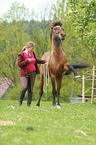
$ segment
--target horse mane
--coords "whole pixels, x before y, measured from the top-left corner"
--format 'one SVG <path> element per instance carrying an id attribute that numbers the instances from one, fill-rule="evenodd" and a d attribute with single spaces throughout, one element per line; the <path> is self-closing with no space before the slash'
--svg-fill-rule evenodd
<path id="1" fill-rule="evenodd" d="M 62 26 L 62 23 L 59 21 L 55 21 L 51 22 L 51 29 L 53 29 L 54 26 Z M 50 36 L 50 37 L 52 41 L 52 30 Z"/>
<path id="2" fill-rule="evenodd" d="M 62 26 L 62 23 L 59 21 L 54 21 L 52 22 L 51 23 L 51 28 L 55 26 Z"/>

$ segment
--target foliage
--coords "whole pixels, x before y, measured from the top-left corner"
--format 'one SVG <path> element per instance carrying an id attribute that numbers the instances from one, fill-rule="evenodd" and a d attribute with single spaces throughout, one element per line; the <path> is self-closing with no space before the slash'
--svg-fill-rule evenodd
<path id="1" fill-rule="evenodd" d="M 12 5 L 8 11 L 6 11 L 8 12 L 4 14 L 4 20 L 8 22 L 14 22 L 12 21 L 19 22 L 17 21 L 25 20 L 27 15 L 29 14 L 29 12 L 27 8 L 25 7 L 23 3 L 19 3 L 15 1 L 16 2 L 12 3 Z"/>
<path id="2" fill-rule="evenodd" d="M 47 144 L 45 145 L 51 145 L 56 144 L 56 145 L 60 144 L 67 145 L 82 145 L 95 145 L 96 143 L 96 102 L 92 105 L 89 103 L 81 104 L 83 103 L 76 103 L 72 104 L 66 103 L 67 104 L 62 103 L 61 105 L 61 109 L 52 109 L 52 104 L 49 102 L 41 102 L 41 107 L 37 108 L 36 107 L 36 102 L 32 102 L 32 106 L 28 108 L 25 101 L 22 105 L 22 106 L 18 107 L 17 105 L 18 101 L 0 100 L 0 143 L 3 145 L 7 144 L 8 145 L 13 144 L 26 145 L 24 144 L 33 145 L 31 144 L 38 145 L 36 144 L 41 145 Z M 33 127 L 33 130 L 27 130 L 28 127 Z"/>
<path id="3" fill-rule="evenodd" d="M 96 64 L 96 49 L 95 47 L 96 43 L 95 38 L 96 40 L 95 36 L 96 32 L 95 26 L 96 14 L 96 1 L 92 0 L 92 1 L 85 0 L 79 1 L 81 0 L 75 1 L 71 1 L 69 0 L 69 1 L 68 5 L 71 11 L 72 12 L 68 12 L 68 15 L 71 20 L 72 24 L 72 26 L 78 36 L 78 40 L 82 45 L 83 51 L 85 51 L 85 53 L 82 52 L 84 57 L 84 53 L 87 59 L 91 57 L 91 61 L 93 58 L 93 63 Z"/>
<path id="4" fill-rule="evenodd" d="M 39 57 L 43 55 L 46 51 L 50 51 L 51 49 L 50 33 L 50 27 L 49 22 L 45 21 L 42 20 L 40 24 L 40 22 L 35 23 L 37 22 L 33 23 L 33 21 L 30 21 L 29 27 L 31 39 L 35 42 L 36 46 L 35 51 L 36 51 L 37 57 Z"/>
<path id="5" fill-rule="evenodd" d="M 70 83 L 67 77 L 66 77 L 63 82 L 60 95 L 60 102 L 70 102 L 70 98 L 72 90 L 72 85 L 74 82 L 72 79 L 72 83 Z M 13 87 L 11 87 L 5 92 L 4 97 L 5 95 L 5 99 L 10 100 L 19 100 L 20 91 L 22 86 L 21 83 L 22 82 L 18 83 L 19 84 Z M 41 100 L 42 101 L 51 101 L 51 102 L 53 101 L 52 92 L 51 80 L 49 80 L 49 86 L 47 88 L 47 97 L 46 95 L 46 91 L 44 92 L 42 97 Z M 33 99 L 31 100 L 36 101 L 37 101 L 39 96 L 39 84 L 40 76 L 38 76 L 40 75 L 36 76 L 36 78 L 33 90 Z M 27 100 L 27 90 L 24 98 L 24 100 Z M 70 87 L 70 90 L 67 89 Z M 65 83 L 66 81 L 67 83 L 67 84 Z M 70 78 L 71 80 L 71 77 Z M 56 99 L 57 101 L 57 98 Z"/>
<path id="6" fill-rule="evenodd" d="M 16 2 L 15 6 L 13 5 L 10 10 L 8 14 L 5 18 L 7 19 L 5 20 L 9 19 L 10 17 L 11 21 L 10 23 L 7 23 L 7 21 L 4 21 L 6 22 L 2 24 L 2 21 L 1 23 L 3 28 L 1 32 L 2 36 L 1 34 L 0 45 L 0 51 L 1 49 L 2 53 L 0 53 L 0 62 L 2 62 L 2 64 L 0 66 L 0 70 L 1 70 L 0 72 L 2 77 L 4 77 L 8 78 L 9 82 L 9 85 L 16 85 L 18 81 L 19 72 L 17 63 L 18 57 L 19 52 L 21 51 L 23 47 L 26 43 L 26 41 L 30 39 L 30 35 L 29 37 L 27 33 L 25 33 L 25 25 L 24 20 L 20 20 L 19 17 L 21 17 L 21 12 L 17 11 L 17 7 L 19 10 L 20 8 L 20 7 L 18 8 L 18 4 Z M 13 16 L 13 12 L 15 12 L 15 15 L 16 19 L 13 17 L 11 16 Z M 21 9 L 23 10 L 23 5 Z"/>
<path id="7" fill-rule="evenodd" d="M 96 1 L 92 0 L 93 1 L 82 0 L 84 1 L 77 0 L 79 1 L 72 0 L 68 0 L 68 2 L 67 2 L 64 0 L 57 0 L 56 5 L 53 5 L 52 10 L 53 21 L 54 20 L 61 20 L 65 29 L 66 35 L 67 35 L 65 44 L 63 44 L 65 52 L 66 52 L 68 59 L 74 62 L 73 59 L 75 59 L 75 61 L 80 61 L 85 63 L 86 61 L 89 62 L 90 62 L 95 65 L 96 63 L 96 51 L 95 44 L 96 46 L 95 35 L 96 31 L 95 27 L 96 9 Z M 69 42 L 70 40 L 70 44 Z M 67 51 L 66 49 L 67 47 Z"/>
<path id="8" fill-rule="evenodd" d="M 87 40 L 90 35 L 90 33 L 92 38 L 94 34 L 91 34 L 93 33 L 88 31 L 91 30 L 92 32 L 94 28 L 95 30 L 95 23 L 96 9 L 95 4 L 96 6 L 96 1 L 93 0 L 89 2 L 90 1 L 85 0 L 79 1 L 81 0 L 75 1 L 74 0 L 70 2 L 70 0 L 69 1 L 69 5 L 68 5 L 71 11 L 69 14 L 71 21 L 72 19 L 72 24 L 75 29 L 75 31 L 80 35 L 78 35 L 80 39 L 81 37 L 82 41 L 85 41 L 86 38 Z M 90 25 L 91 27 L 91 28 L 93 27 L 93 29 L 91 29 L 90 30 Z M 94 39 L 91 39 L 91 41 L 93 40 L 94 42 Z M 92 25 L 93 23 L 93 26 Z"/>

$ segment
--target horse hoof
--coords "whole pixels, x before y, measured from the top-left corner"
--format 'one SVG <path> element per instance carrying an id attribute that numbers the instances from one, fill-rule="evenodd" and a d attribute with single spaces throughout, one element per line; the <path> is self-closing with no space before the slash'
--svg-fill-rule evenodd
<path id="1" fill-rule="evenodd" d="M 57 109 L 61 109 L 60 105 L 57 105 Z"/>
<path id="2" fill-rule="evenodd" d="M 79 75 L 75 76 L 75 79 L 77 79 L 81 77 L 82 76 Z"/>
<path id="3" fill-rule="evenodd" d="M 56 106 L 52 106 L 52 108 L 56 108 Z"/>

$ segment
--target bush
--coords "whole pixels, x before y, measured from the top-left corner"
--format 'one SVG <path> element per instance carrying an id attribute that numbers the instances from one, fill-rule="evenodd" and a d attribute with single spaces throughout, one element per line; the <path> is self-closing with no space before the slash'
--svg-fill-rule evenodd
<path id="1" fill-rule="evenodd" d="M 21 86 L 21 83 L 18 83 L 18 85 L 11 87 L 9 87 L 7 91 L 6 91 L 4 95 L 5 97 L 5 99 L 16 100 L 20 99 L 19 98 Z"/>
<path id="2" fill-rule="evenodd" d="M 62 86 L 60 92 L 60 102 L 70 102 L 70 97 L 73 90 L 73 95 L 72 97 L 81 93 L 81 79 L 78 79 L 78 80 L 74 82 L 73 75 L 69 75 L 71 76 L 64 76 L 62 82 Z M 17 84 L 19 85 L 10 88 L 8 92 L 7 90 L 5 96 L 6 99 L 19 100 L 20 91 L 22 87 L 21 83 L 21 82 Z M 33 101 L 37 101 L 39 97 L 39 87 L 40 79 L 40 75 L 37 75 L 36 78 L 33 90 Z M 53 100 L 52 91 L 51 78 L 49 81 L 49 86 L 47 88 L 47 99 L 46 96 L 46 92 L 43 93 L 41 100 L 44 101 L 51 101 Z M 27 98 L 27 90 L 24 98 L 25 101 Z M 57 102 L 57 97 L 56 100 Z"/>

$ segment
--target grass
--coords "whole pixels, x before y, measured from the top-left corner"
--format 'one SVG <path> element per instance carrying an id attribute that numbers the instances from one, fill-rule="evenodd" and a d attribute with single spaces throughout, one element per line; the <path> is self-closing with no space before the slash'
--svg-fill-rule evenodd
<path id="1" fill-rule="evenodd" d="M 52 103 L 50 102 L 42 102 L 41 100 L 41 105 L 39 108 L 35 108 L 36 102 L 32 102 L 31 108 L 26 106 L 26 101 L 24 101 L 22 106 L 18 107 L 17 105 L 18 101 L 4 100 L 0 100 L 0 145 L 55 145 L 85 145 L 96 145 L 96 106 L 95 102 L 92 106 L 89 102 L 83 104 L 81 103 L 73 103 L 75 104 L 68 103 L 64 103 L 66 104 L 61 103 L 61 109 L 52 109 Z M 32 127 L 35 129 L 31 130 L 27 130 L 26 128 L 28 127 Z"/>

